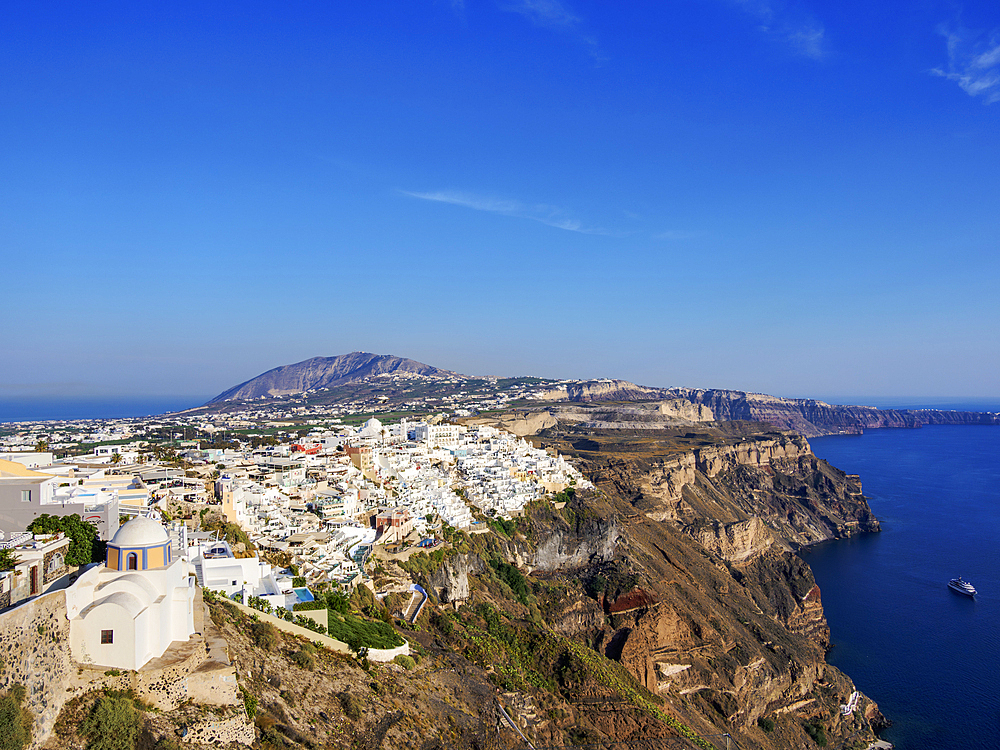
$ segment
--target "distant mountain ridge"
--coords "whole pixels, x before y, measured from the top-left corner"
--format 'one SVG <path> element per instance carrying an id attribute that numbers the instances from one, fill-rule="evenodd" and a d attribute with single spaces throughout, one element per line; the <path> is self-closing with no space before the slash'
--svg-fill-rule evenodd
<path id="1" fill-rule="evenodd" d="M 1000 425 L 1000 414 L 987 412 L 922 409 L 885 409 L 856 405 L 831 405 L 819 400 L 786 398 L 734 390 L 648 387 L 617 379 L 549 381 L 551 386 L 533 396 L 541 402 L 538 407 L 528 407 L 524 414 L 537 414 L 531 430 L 560 422 L 560 413 L 564 418 L 633 428 L 641 421 L 647 429 L 660 429 L 668 424 L 745 421 L 768 423 L 779 429 L 796 431 L 807 437 L 841 433 L 860 433 L 866 429 L 890 427 L 912 428 L 935 424 Z M 333 357 L 318 357 L 272 369 L 226 391 L 209 401 L 208 405 L 298 394 L 317 389 L 330 389 L 360 382 L 377 375 L 403 375 L 433 379 L 470 378 L 460 374 L 401 357 L 359 352 Z M 566 406 L 574 403 L 595 407 L 602 404 L 600 414 L 577 413 Z M 656 413 L 643 414 L 616 404 L 645 404 L 655 408 Z M 405 387 L 395 397 L 405 399 Z"/>
<path id="2" fill-rule="evenodd" d="M 595 405 L 612 402 L 644 402 L 658 406 L 658 417 L 647 414 L 641 419 L 651 420 L 646 429 L 655 429 L 652 422 L 659 418 L 664 424 L 670 423 L 685 411 L 682 405 L 689 405 L 686 418 L 691 418 L 690 405 L 704 409 L 696 421 L 724 422 L 736 421 L 765 422 L 783 430 L 793 430 L 807 437 L 844 433 L 859 434 L 866 429 L 885 428 L 916 428 L 926 425 L 1000 425 L 1000 415 L 991 412 L 930 409 L 880 409 L 872 406 L 854 405 L 832 405 L 816 399 L 789 398 L 732 390 L 679 388 L 650 388 L 619 380 L 598 380 L 564 384 L 543 394 L 544 400 Z M 609 424 L 617 420 L 612 414 L 614 407 L 609 406 L 601 411 L 602 417 L 590 417 Z M 622 408 L 622 424 L 628 424 L 637 419 L 634 410 Z M 549 411 L 558 418 L 559 407 L 550 407 Z"/>
<path id="3" fill-rule="evenodd" d="M 275 368 L 223 392 L 207 403 L 212 404 L 234 400 L 249 400 L 265 397 L 277 397 L 315 389 L 330 388 L 384 374 L 408 374 L 434 378 L 465 377 L 457 373 L 428 365 L 406 358 L 362 352 L 354 352 L 332 357 L 316 357 L 296 363 Z"/>

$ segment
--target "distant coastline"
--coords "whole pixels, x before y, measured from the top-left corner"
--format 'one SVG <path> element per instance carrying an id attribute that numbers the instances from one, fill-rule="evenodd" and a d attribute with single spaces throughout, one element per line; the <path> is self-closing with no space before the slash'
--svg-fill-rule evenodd
<path id="1" fill-rule="evenodd" d="M 211 395 L 192 396 L 65 397 L 0 397 L 0 423 L 57 420 L 138 418 L 170 413 L 201 406 L 213 399 Z M 828 396 L 818 396 L 818 400 L 834 405 L 864 405 L 886 410 L 901 409 L 919 410 L 924 409 L 955 411 L 1000 413 L 1000 397 L 965 398 L 957 397 Z"/>
<path id="2" fill-rule="evenodd" d="M 986 412 L 1000 412 L 1000 396 L 992 397 L 929 397 L 855 396 L 818 396 L 817 399 L 833 405 L 866 405 L 881 409 L 914 410 L 927 409 L 953 411 Z"/>
<path id="3" fill-rule="evenodd" d="M 152 416 L 192 408 L 204 404 L 212 396 L 125 396 L 121 397 L 0 397 L 0 423 L 54 420 L 96 419 L 116 419 Z"/>

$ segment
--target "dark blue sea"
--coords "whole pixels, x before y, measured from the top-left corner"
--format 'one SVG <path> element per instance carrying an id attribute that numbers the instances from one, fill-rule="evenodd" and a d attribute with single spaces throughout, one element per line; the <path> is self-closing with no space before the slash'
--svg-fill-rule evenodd
<path id="1" fill-rule="evenodd" d="M 192 408 L 206 403 L 211 397 L 193 396 L 134 396 L 115 398 L 24 398 L 0 396 L 0 423 L 49 420 L 108 419 L 150 416 Z"/>
<path id="2" fill-rule="evenodd" d="M 820 545 L 804 554 L 820 586 L 834 646 L 827 659 L 850 676 L 861 690 L 875 700 L 894 725 L 882 735 L 901 750 L 943 750 L 1000 747 L 1000 426 L 935 426 L 912 430 L 896 429 L 872 430 L 863 435 L 816 438 L 809 440 L 815 453 L 841 469 L 861 476 L 864 492 L 881 523 L 882 533 Z M 948 590 L 948 579 L 959 576 L 973 583 L 980 593 L 973 600 Z"/>

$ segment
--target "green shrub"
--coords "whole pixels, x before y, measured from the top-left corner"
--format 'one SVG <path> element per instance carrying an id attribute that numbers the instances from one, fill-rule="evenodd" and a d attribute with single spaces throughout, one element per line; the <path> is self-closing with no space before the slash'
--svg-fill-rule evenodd
<path id="1" fill-rule="evenodd" d="M 0 750 L 22 750 L 27 747 L 31 739 L 32 719 L 30 712 L 22 706 L 26 693 L 25 688 L 19 684 L 14 684 L 5 692 L 0 695 Z"/>
<path id="2" fill-rule="evenodd" d="M 306 578 L 302 576 L 294 576 L 292 581 L 293 587 L 297 588 L 301 588 L 306 586 Z"/>
<path id="3" fill-rule="evenodd" d="M 607 580 L 604 575 L 598 573 L 587 580 L 584 586 L 586 593 L 594 599 L 599 599 L 600 594 L 604 592 L 607 586 Z"/>
<path id="4" fill-rule="evenodd" d="M 279 637 L 277 630 L 272 624 L 264 622 L 255 622 L 252 626 L 251 630 L 252 638 L 257 646 L 267 651 L 271 651 L 277 646 Z"/>
<path id="5" fill-rule="evenodd" d="M 451 635 L 454 629 L 454 625 L 450 617 L 436 610 L 431 613 L 430 622 L 432 626 L 439 631 L 442 635 L 447 636 Z"/>
<path id="6" fill-rule="evenodd" d="M 517 600 L 524 604 L 528 603 L 529 588 L 526 579 L 516 566 L 510 564 L 505 561 L 495 557 L 490 563 L 491 567 L 495 570 L 501 580 L 508 585 Z"/>
<path id="7" fill-rule="evenodd" d="M 408 670 L 415 668 L 416 663 L 412 656 L 400 654 L 395 657 L 393 661 Z"/>
<path id="8" fill-rule="evenodd" d="M 0 549 L 0 571 L 6 571 L 14 569 L 16 565 L 21 561 L 10 549 L 3 548 L 5 549 Z"/>
<path id="9" fill-rule="evenodd" d="M 270 602 L 260 597 L 250 596 L 247 601 L 247 606 L 267 614 L 272 614 L 274 609 L 274 608 Z"/>
<path id="10" fill-rule="evenodd" d="M 55 516 L 44 513 L 28 525 L 27 530 L 34 534 L 50 534 L 62 531 L 71 541 L 65 559 L 67 565 L 85 565 L 91 562 L 102 562 L 106 545 L 99 540 L 96 527 L 82 520 L 79 515 Z"/>
<path id="11" fill-rule="evenodd" d="M 242 689 L 240 689 L 248 718 L 253 722 L 256 715 L 256 711 L 258 704 L 258 698 Z"/>
<path id="12" fill-rule="evenodd" d="M 508 538 L 513 538 L 517 529 L 517 525 L 515 521 L 511 520 L 507 520 L 500 518 L 493 518 L 488 521 L 488 525 L 495 531 Z"/>
<path id="13" fill-rule="evenodd" d="M 326 634 L 327 630 L 327 627 L 306 616 L 295 614 L 292 620 L 294 624 L 320 634 Z"/>
<path id="14" fill-rule="evenodd" d="M 338 591 L 330 591 L 325 594 L 324 598 L 328 609 L 344 614 L 350 613 L 350 596 Z"/>
<path id="15" fill-rule="evenodd" d="M 292 655 L 292 660 L 301 668 L 309 670 L 313 670 L 315 665 L 315 657 L 306 651 L 305 650 L 301 650 Z"/>
<path id="16" fill-rule="evenodd" d="M 142 712 L 137 708 L 135 699 L 127 692 L 109 691 L 97 701 L 81 726 L 81 734 L 88 739 L 87 750 L 135 750 L 142 722 Z"/>
<path id="17" fill-rule="evenodd" d="M 298 602 L 293 605 L 293 611 L 308 611 L 326 609 L 328 608 L 325 601 L 317 600 L 306 602 Z"/>
<path id="18" fill-rule="evenodd" d="M 769 733 L 773 731 L 775 725 L 773 720 L 765 717 L 760 717 L 757 721 L 758 726 L 767 733 Z"/>
<path id="19" fill-rule="evenodd" d="M 825 733 L 825 729 L 823 724 L 817 721 L 803 723 L 803 727 L 818 746 L 823 747 L 827 746 L 827 738 Z"/>
<path id="20" fill-rule="evenodd" d="M 337 696 L 345 716 L 353 721 L 359 720 L 362 715 L 362 704 L 354 695 L 345 691 L 337 694 Z"/>

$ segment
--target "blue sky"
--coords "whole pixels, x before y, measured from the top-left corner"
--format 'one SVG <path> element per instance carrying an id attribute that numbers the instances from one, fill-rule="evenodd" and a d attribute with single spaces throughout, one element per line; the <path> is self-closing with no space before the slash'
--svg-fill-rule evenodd
<path id="1" fill-rule="evenodd" d="M 995 2 L 819 3 L 718 0 L 608 3 L 546 0 L 374 1 L 369 3 L 8 3 L 0 30 L 0 234 L 5 312 L 0 330 L 0 397 L 213 394 L 277 365 L 357 350 L 397 354 L 469 374 L 618 377 L 650 385 L 736 388 L 796 397 L 826 394 L 1000 396 L 1000 185 L 1000 7 Z"/>

